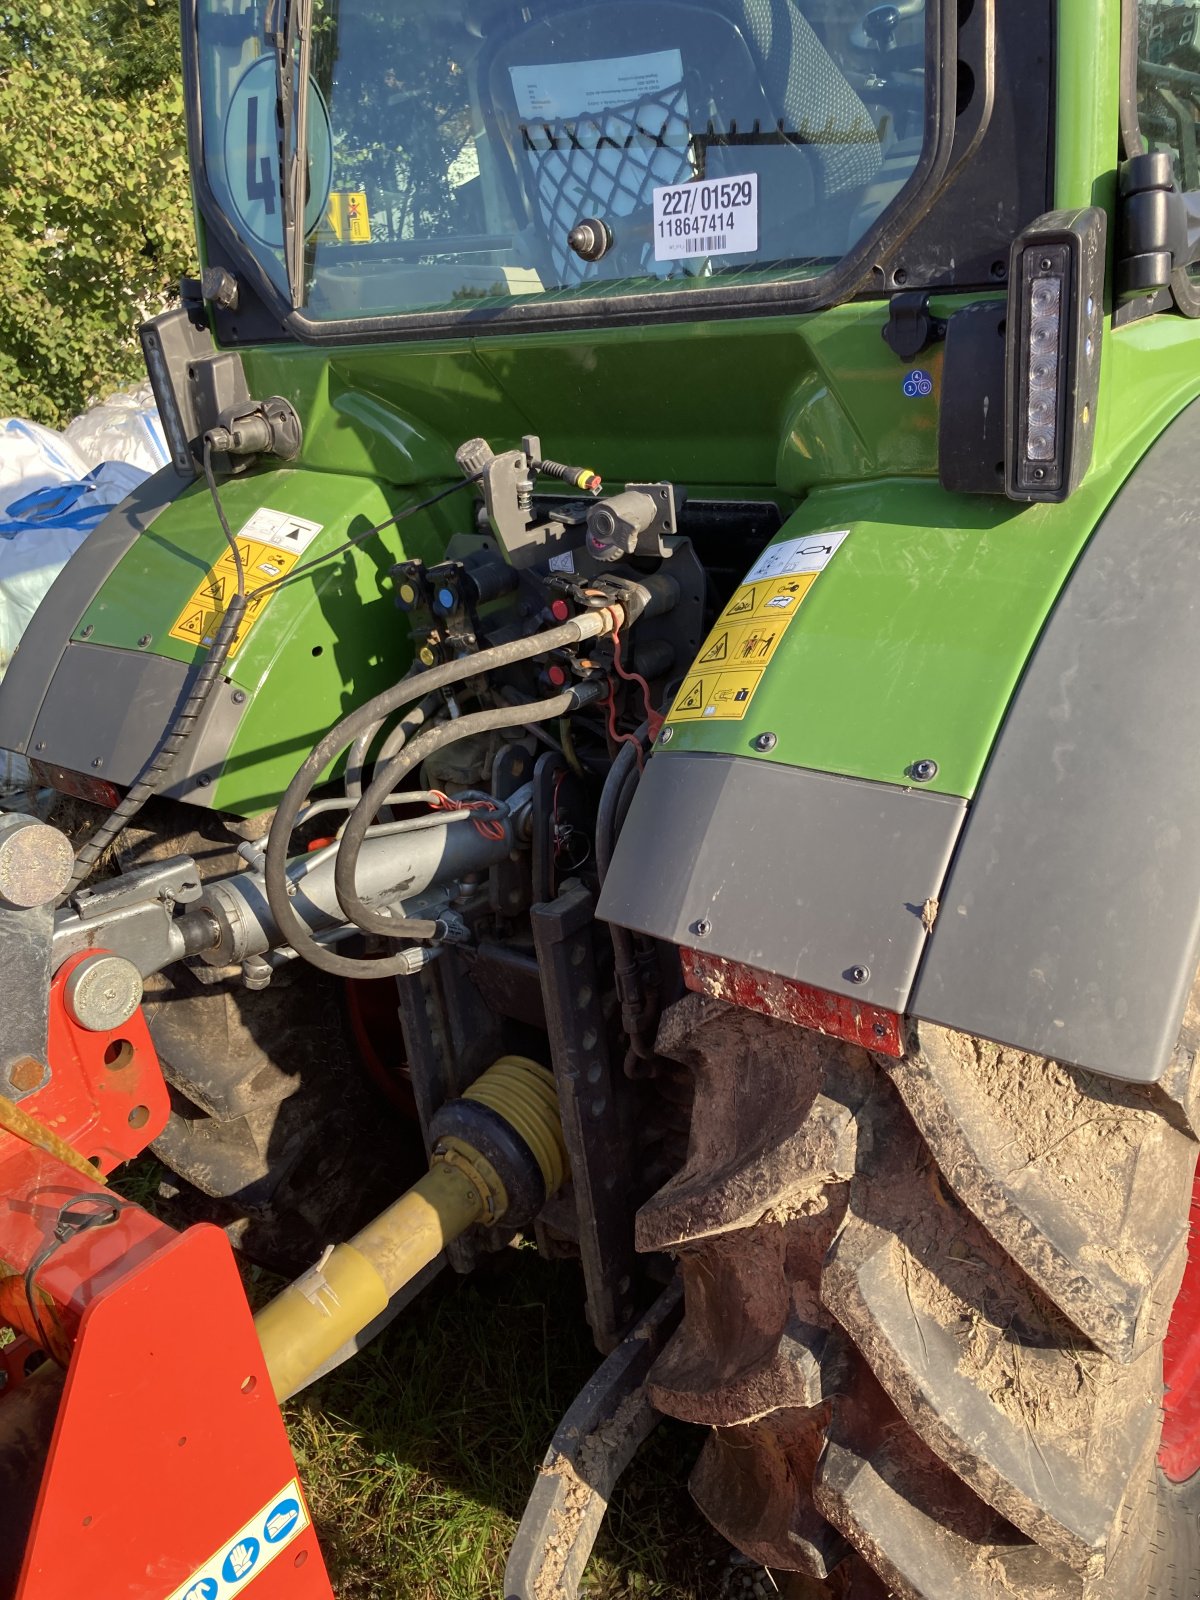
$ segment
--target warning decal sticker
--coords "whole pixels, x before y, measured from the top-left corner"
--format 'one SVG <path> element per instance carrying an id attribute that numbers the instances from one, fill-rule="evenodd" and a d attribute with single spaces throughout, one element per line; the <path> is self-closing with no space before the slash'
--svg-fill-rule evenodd
<path id="1" fill-rule="evenodd" d="M 309 1517 L 297 1480 L 293 1481 L 277 1494 L 200 1568 L 169 1596 L 167 1600 L 224 1600 L 241 1593 L 247 1582 L 258 1574 L 309 1525 Z"/>
<path id="2" fill-rule="evenodd" d="M 275 591 L 255 596 L 254 591 L 287 574 L 322 530 L 322 525 L 264 508 L 254 513 L 235 538 L 245 573 L 246 592 L 251 596 L 244 617 L 230 651 L 231 658 L 242 645 L 247 632 Z M 206 648 L 212 644 L 226 610 L 237 590 L 237 567 L 232 550 L 226 550 L 194 590 L 169 631 L 171 637 Z"/>
<path id="3" fill-rule="evenodd" d="M 699 652 L 691 671 L 685 679 L 667 719 L 671 722 L 742 719 L 795 614 L 818 576 L 848 535 L 847 531 L 822 533 L 768 547 L 729 602 Z"/>

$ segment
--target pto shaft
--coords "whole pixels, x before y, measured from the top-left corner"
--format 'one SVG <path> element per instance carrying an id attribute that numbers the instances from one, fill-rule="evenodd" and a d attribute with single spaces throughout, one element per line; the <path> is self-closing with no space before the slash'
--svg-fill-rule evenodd
<path id="1" fill-rule="evenodd" d="M 458 1100 L 450 1102 L 434 1116 L 431 1132 L 435 1142 L 429 1173 L 349 1241 L 333 1247 L 316 1265 L 277 1296 L 256 1316 L 256 1328 L 278 1400 L 296 1393 L 341 1348 L 383 1312 L 392 1297 L 440 1254 L 445 1246 L 478 1222 L 525 1226 L 567 1178 L 567 1164 L 553 1078 L 547 1070 L 524 1058 L 506 1057 L 497 1062 Z"/>

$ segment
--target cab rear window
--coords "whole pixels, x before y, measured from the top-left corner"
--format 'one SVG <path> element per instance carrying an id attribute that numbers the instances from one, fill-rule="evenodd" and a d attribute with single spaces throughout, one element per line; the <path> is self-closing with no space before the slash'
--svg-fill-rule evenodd
<path id="1" fill-rule="evenodd" d="M 565 298 L 813 276 L 841 260 L 904 189 L 920 164 L 925 114 L 924 6 L 911 0 L 871 10 L 859 0 L 618 0 L 589 4 L 341 0 L 338 6 L 314 6 L 307 123 L 308 172 L 302 300 L 309 318 L 335 320 Z M 197 15 L 204 162 L 209 185 L 225 216 L 282 290 L 285 286 L 277 69 L 260 8 L 230 13 L 227 0 L 200 0 Z"/>

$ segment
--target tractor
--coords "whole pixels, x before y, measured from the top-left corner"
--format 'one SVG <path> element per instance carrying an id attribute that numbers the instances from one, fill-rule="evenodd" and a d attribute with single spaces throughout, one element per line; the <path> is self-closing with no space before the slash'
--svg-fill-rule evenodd
<path id="1" fill-rule="evenodd" d="M 661 1414 L 697 1429 L 690 1493 L 724 1540 L 816 1600 L 1144 1600 L 1200 1594 L 1200 1248 L 1190 1230 L 1200 1119 L 1200 5 L 1133 0 L 181 0 L 185 102 L 202 273 L 141 337 L 173 461 L 110 514 L 56 578 L 0 685 L 0 748 L 24 754 L 53 809 L 0 815 L 0 1497 L 3 1582 L 18 1599 L 328 1600 L 331 1590 L 278 1404 L 360 1348 L 442 1270 L 463 1273 L 519 1237 L 582 1278 L 599 1365 L 551 1442 L 509 1561 L 505 1600 L 574 1596 L 615 1480 Z M 163 1214 L 142 1209 L 107 1176 L 148 1148 L 167 1171 Z M 252 1317 L 231 1246 L 293 1280 Z"/>

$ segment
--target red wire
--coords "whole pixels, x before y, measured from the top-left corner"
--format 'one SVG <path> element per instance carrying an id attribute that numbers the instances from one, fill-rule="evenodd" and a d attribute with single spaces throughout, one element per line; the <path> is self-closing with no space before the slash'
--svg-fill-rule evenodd
<path id="1" fill-rule="evenodd" d="M 614 627 L 612 632 L 614 665 L 615 671 L 625 681 L 635 683 L 640 686 L 648 725 L 648 735 L 651 745 L 656 741 L 664 719 L 663 714 L 655 711 L 652 702 L 651 690 L 645 678 L 636 672 L 625 669 L 622 659 L 622 650 L 619 627 Z"/>
<path id="2" fill-rule="evenodd" d="M 599 703 L 607 708 L 607 722 L 610 744 L 617 746 L 624 743 L 634 744 L 639 771 L 643 769 L 644 759 L 641 742 L 635 733 L 619 733 L 616 727 L 616 715 L 617 709 L 611 683 L 605 699 Z"/>
<path id="3" fill-rule="evenodd" d="M 432 810 L 458 810 L 495 812 L 498 808 L 493 802 L 485 800 L 454 800 L 442 792 L 431 790 L 429 804 Z M 497 820 L 489 820 L 473 817 L 472 821 L 477 832 L 485 839 L 497 842 L 504 841 L 505 831 L 502 823 Z"/>

